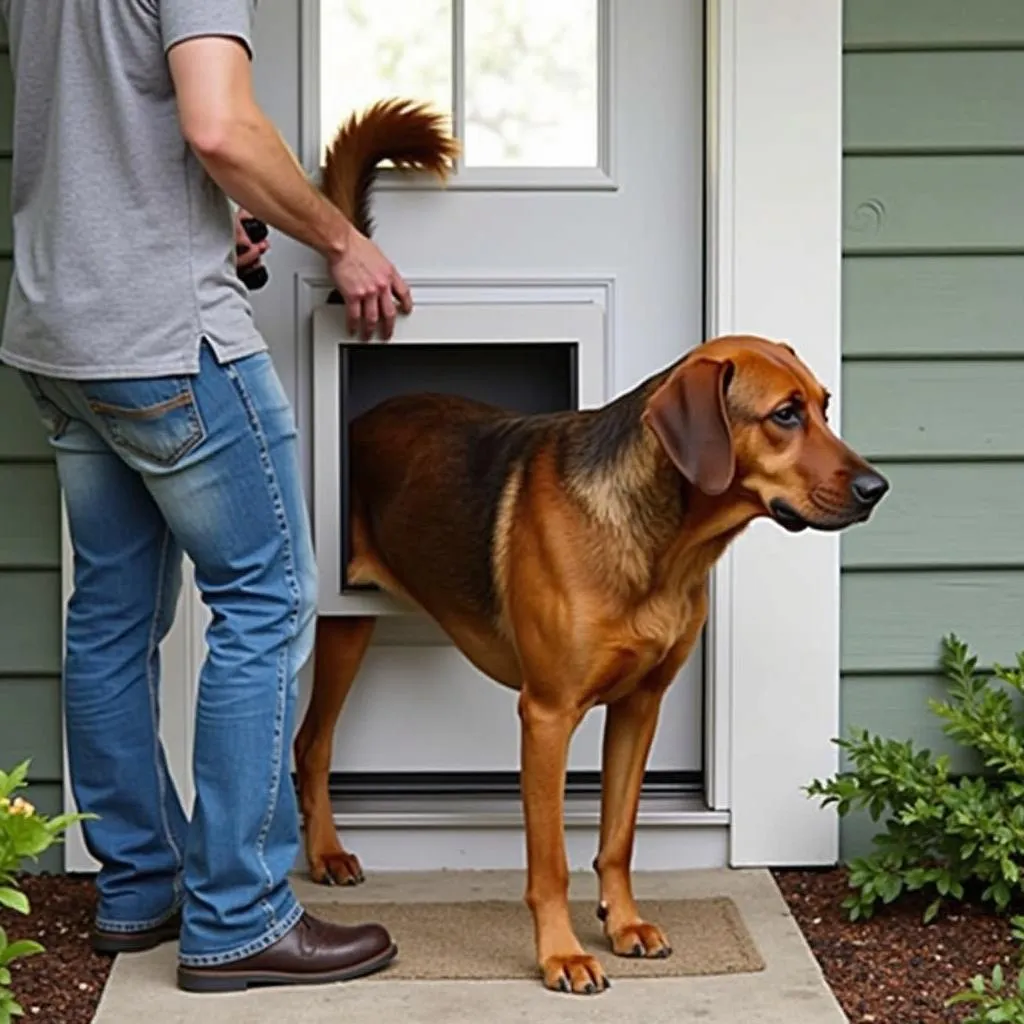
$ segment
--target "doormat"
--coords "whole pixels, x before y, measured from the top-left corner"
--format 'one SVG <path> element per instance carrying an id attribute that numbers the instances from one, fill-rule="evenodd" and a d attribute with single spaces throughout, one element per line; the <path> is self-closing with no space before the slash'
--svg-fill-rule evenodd
<path id="1" fill-rule="evenodd" d="M 366 979 L 413 980 L 536 980 L 540 973 L 534 962 L 532 917 L 524 903 L 495 900 L 433 903 L 317 903 L 308 908 L 320 918 L 344 925 L 378 921 L 388 929 L 400 949 L 390 967 Z M 592 902 L 570 902 L 570 912 L 578 937 L 585 950 L 598 958 L 611 978 L 663 978 L 751 973 L 763 970 L 765 965 L 731 898 L 718 898 L 641 901 L 640 914 L 666 931 L 673 952 L 665 959 L 624 958 L 614 954 L 603 934 Z"/>

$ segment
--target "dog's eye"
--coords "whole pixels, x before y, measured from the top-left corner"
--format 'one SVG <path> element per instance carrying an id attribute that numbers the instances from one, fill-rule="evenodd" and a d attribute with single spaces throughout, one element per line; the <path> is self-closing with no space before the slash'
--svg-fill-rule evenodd
<path id="1" fill-rule="evenodd" d="M 779 425 L 785 427 L 795 427 L 801 422 L 799 409 L 794 404 L 787 404 L 776 409 L 771 415 L 772 420 Z"/>

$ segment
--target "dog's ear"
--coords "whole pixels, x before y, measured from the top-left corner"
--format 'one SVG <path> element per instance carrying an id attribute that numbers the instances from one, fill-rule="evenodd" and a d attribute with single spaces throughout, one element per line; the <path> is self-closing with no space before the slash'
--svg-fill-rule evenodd
<path id="1" fill-rule="evenodd" d="M 669 457 L 685 478 L 702 492 L 712 496 L 722 494 L 731 484 L 735 473 L 735 455 L 726 405 L 726 390 L 735 368 L 731 361 L 694 356 L 676 369 L 651 397 L 643 414 L 643 420 L 653 431 Z"/>

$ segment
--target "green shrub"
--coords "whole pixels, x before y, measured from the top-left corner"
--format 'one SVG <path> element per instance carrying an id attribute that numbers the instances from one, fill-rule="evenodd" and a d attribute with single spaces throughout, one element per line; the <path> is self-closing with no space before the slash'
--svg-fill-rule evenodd
<path id="1" fill-rule="evenodd" d="M 10 773 L 0 772 L 0 907 L 24 915 L 30 914 L 29 900 L 17 885 L 17 873 L 28 860 L 38 860 L 39 856 L 60 839 L 61 835 L 72 823 L 85 819 L 84 815 L 70 814 L 49 818 L 38 813 L 32 805 L 16 793 L 26 787 L 29 762 L 25 761 Z M 39 943 L 29 940 L 9 942 L 5 930 L 0 926 L 0 1024 L 11 1024 L 12 1018 L 24 1014 L 11 989 L 10 964 L 16 960 L 35 955 L 44 950 Z"/>
<path id="2" fill-rule="evenodd" d="M 930 709 L 944 721 L 943 732 L 976 755 L 986 770 L 975 776 L 954 777 L 949 768 L 949 758 L 914 748 L 912 743 L 872 736 L 865 730 L 853 730 L 848 738 L 834 741 L 847 753 L 853 767 L 826 781 L 815 780 L 806 790 L 811 797 L 819 797 L 823 806 L 834 804 L 840 816 L 865 808 L 875 822 L 886 817 L 884 829 L 873 838 L 873 852 L 850 863 L 851 896 L 842 903 L 852 920 L 871 917 L 879 903 L 890 904 L 906 891 L 922 891 L 932 897 L 925 912 L 926 922 L 934 918 L 946 898 L 963 899 L 968 892 L 1004 911 L 1021 891 L 1024 862 L 1024 728 L 1013 697 L 1024 694 L 1024 652 L 1018 655 L 1015 669 L 997 665 L 989 672 L 978 670 L 977 659 L 954 634 L 942 641 L 942 668 L 949 682 L 948 700 L 929 702 Z"/>

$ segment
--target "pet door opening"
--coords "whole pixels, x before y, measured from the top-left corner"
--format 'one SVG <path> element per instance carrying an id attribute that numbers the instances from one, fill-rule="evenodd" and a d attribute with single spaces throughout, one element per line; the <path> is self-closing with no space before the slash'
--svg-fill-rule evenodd
<path id="1" fill-rule="evenodd" d="M 423 391 L 467 397 L 525 415 L 578 409 L 577 369 L 578 347 L 575 342 L 433 342 L 366 344 L 354 341 L 339 344 L 339 383 L 341 476 L 341 577 L 342 592 L 379 592 L 377 585 L 351 583 L 346 573 L 351 554 L 349 426 L 354 419 L 387 398 Z"/>

